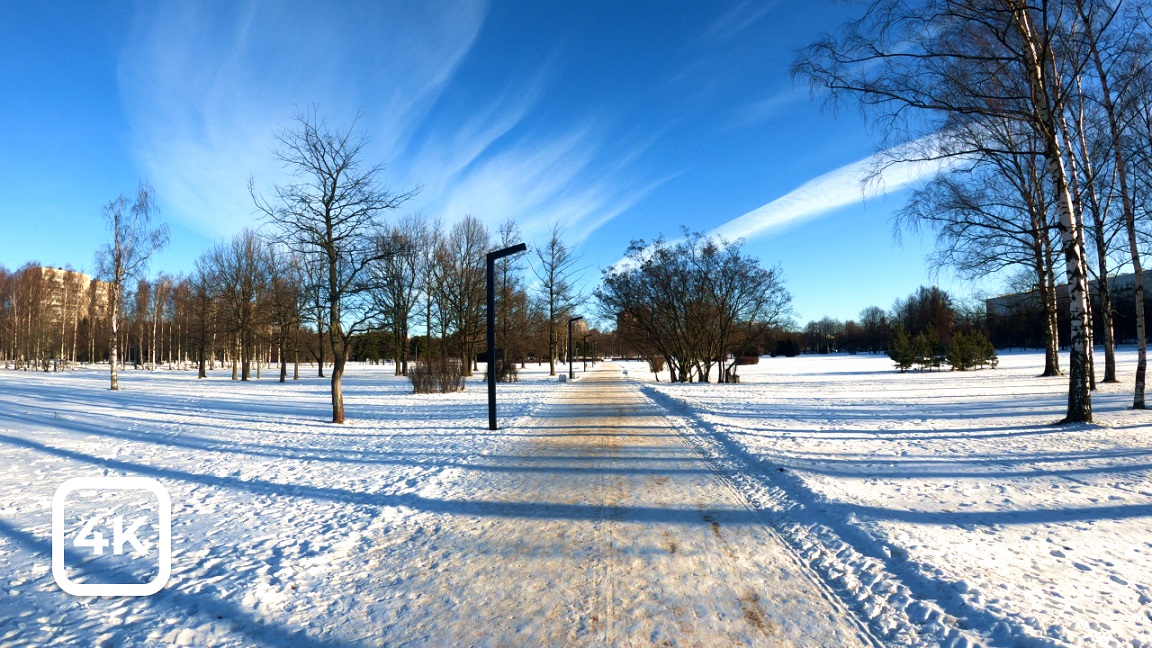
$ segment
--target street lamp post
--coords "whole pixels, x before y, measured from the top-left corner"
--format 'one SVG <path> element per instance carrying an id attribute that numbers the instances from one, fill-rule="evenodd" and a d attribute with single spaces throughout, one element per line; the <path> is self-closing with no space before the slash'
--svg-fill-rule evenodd
<path id="1" fill-rule="evenodd" d="M 572 326 L 575 321 L 584 320 L 584 316 L 573 317 L 568 319 L 568 349 L 569 371 L 569 380 L 575 380 L 572 355 L 573 353 L 572 346 L 573 326 Z"/>
<path id="2" fill-rule="evenodd" d="M 588 339 L 592 335 L 589 333 L 584 335 L 582 341 L 583 370 L 586 374 L 587 369 L 588 359 Z"/>
<path id="3" fill-rule="evenodd" d="M 526 251 L 526 244 L 522 243 L 513 246 L 491 252 L 486 255 L 486 290 L 487 312 L 487 366 L 489 430 L 497 430 L 496 390 L 495 312 L 495 299 L 494 276 L 496 260 L 514 254 Z"/>

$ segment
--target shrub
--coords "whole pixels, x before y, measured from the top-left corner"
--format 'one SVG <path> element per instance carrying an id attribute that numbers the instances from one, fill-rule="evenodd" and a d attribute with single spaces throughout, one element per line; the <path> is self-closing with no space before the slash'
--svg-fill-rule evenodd
<path id="1" fill-rule="evenodd" d="M 414 393 L 446 393 L 464 390 L 465 386 L 461 361 L 457 358 L 436 358 L 429 360 L 419 360 L 409 369 L 408 376 L 414 386 Z"/>
<path id="2" fill-rule="evenodd" d="M 786 357 L 794 357 L 799 355 L 801 351 L 801 346 L 798 339 L 790 336 L 782 339 L 777 342 L 771 354 L 772 357 L 776 357 L 779 355 Z"/>
<path id="3" fill-rule="evenodd" d="M 504 383 L 518 382 L 518 368 L 515 362 L 506 362 L 502 359 L 497 359 L 496 366 L 497 371 L 496 376 L 498 382 L 506 382 Z M 484 380 L 486 381 L 489 379 L 487 369 Z"/>
<path id="4" fill-rule="evenodd" d="M 757 365 L 760 359 L 758 355 L 748 355 L 736 358 L 736 365 L 740 366 L 751 365 Z"/>
<path id="5" fill-rule="evenodd" d="M 982 332 L 975 330 L 967 333 L 960 331 L 954 335 L 948 350 L 947 359 L 953 370 L 964 371 L 974 368 L 981 368 L 985 366 L 995 367 L 998 363 L 994 347 Z"/>
<path id="6" fill-rule="evenodd" d="M 665 369 L 665 358 L 662 356 L 655 355 L 647 358 L 651 373 L 658 374 Z"/>

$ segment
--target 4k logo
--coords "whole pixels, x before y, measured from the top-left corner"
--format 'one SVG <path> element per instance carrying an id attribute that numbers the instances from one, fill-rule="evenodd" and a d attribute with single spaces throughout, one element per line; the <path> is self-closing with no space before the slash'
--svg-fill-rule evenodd
<path id="1" fill-rule="evenodd" d="M 147 550 L 135 535 L 140 526 L 145 522 L 145 518 L 137 518 L 133 520 L 130 527 L 125 532 L 123 524 L 123 516 L 114 516 L 113 552 L 116 556 L 122 554 L 126 542 L 131 544 L 135 551 L 136 555 L 145 555 Z M 102 555 L 109 542 L 104 539 L 104 534 L 93 530 L 102 521 L 98 518 L 92 517 L 87 520 L 73 543 L 75 547 L 90 547 L 94 555 Z"/>
<path id="2" fill-rule="evenodd" d="M 70 478 L 58 488 L 53 499 L 52 567 L 54 579 L 64 592 L 79 596 L 143 596 L 153 594 L 163 588 L 169 578 L 171 569 L 171 503 L 168 493 L 157 480 L 139 477 Z M 79 558 L 127 556 L 133 559 L 147 558 L 155 552 L 155 576 L 146 582 L 81 582 L 70 577 L 66 560 L 69 556 Z M 153 515 L 80 516 L 82 523 L 74 533 L 67 533 L 66 520 L 77 516 L 70 509 L 69 494 L 89 493 L 103 496 L 114 504 L 117 497 L 130 498 L 150 495 L 155 498 Z M 155 517 L 153 524 L 158 536 L 154 544 L 141 537 L 141 528 L 150 522 L 149 517 Z"/>

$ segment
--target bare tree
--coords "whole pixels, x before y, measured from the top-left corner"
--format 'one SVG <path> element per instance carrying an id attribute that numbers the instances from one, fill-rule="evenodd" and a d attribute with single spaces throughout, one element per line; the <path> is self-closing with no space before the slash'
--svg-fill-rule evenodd
<path id="1" fill-rule="evenodd" d="M 217 317 L 219 309 L 218 294 L 218 287 L 215 280 L 215 274 L 210 253 L 206 254 L 197 259 L 192 279 L 191 304 L 194 314 L 193 321 L 198 379 L 206 378 L 209 364 L 214 363 L 215 351 L 215 340 L 217 332 Z"/>
<path id="2" fill-rule="evenodd" d="M 1022 150 L 1019 154 L 990 156 L 964 173 L 943 174 L 912 192 L 906 206 L 899 212 L 898 221 L 901 227 L 914 229 L 924 224 L 936 232 L 935 264 L 952 266 L 963 277 L 976 278 L 1017 266 L 1029 268 L 1033 274 L 1044 316 L 1045 360 L 1044 376 L 1060 376 L 1056 297 L 1052 250 L 1052 224 L 1049 217 L 1045 167 L 1038 155 Z"/>
<path id="3" fill-rule="evenodd" d="M 733 383 L 735 359 L 742 349 L 773 327 L 780 326 L 789 318 L 791 297 L 784 287 L 780 268 L 762 269 L 758 260 L 742 254 L 742 241 L 730 242 L 686 231 L 682 241 L 671 243 L 662 238 L 650 243 L 636 240 L 630 244 L 623 265 L 606 270 L 596 296 L 605 317 L 616 318 L 618 333 L 651 359 L 659 356 L 666 361 L 672 382 L 708 381 L 713 367 L 720 363 L 719 381 Z M 730 365 L 725 358 L 732 352 L 734 364 Z"/>
<path id="4" fill-rule="evenodd" d="M 573 280 L 580 258 L 563 240 L 563 227 L 557 222 L 551 226 L 549 237 L 545 244 L 535 246 L 537 262 L 532 269 L 537 279 L 538 299 L 545 318 L 547 330 L 547 347 L 550 375 L 556 375 L 556 359 L 558 355 L 558 343 L 561 337 L 560 329 L 579 298 L 573 284 Z"/>
<path id="5" fill-rule="evenodd" d="M 946 146 L 951 129 L 962 125 L 975 130 L 984 120 L 1009 119 L 1029 129 L 1045 164 L 1068 285 L 1071 339 L 1067 422 L 1091 421 L 1087 271 L 1081 243 L 1082 217 L 1073 200 L 1062 117 L 1066 107 L 1067 85 L 1081 61 L 1067 53 L 1072 47 L 1067 39 L 1077 33 L 1067 1 L 1027 3 L 1022 0 L 882 0 L 864 3 L 864 16 L 845 25 L 839 37 L 828 37 L 803 50 L 792 70 L 836 97 L 851 97 L 867 109 L 889 136 L 912 142 L 928 142 L 917 155 L 925 158 L 971 153 Z"/>
<path id="6" fill-rule="evenodd" d="M 1096 99 L 1105 117 L 1107 151 L 1112 157 L 1114 177 L 1121 204 L 1123 228 L 1127 238 L 1129 259 L 1133 266 L 1135 283 L 1134 298 L 1138 350 L 1133 409 L 1145 409 L 1144 399 L 1146 366 L 1146 328 L 1144 306 L 1143 272 L 1136 229 L 1131 167 L 1127 158 L 1125 139 L 1136 103 L 1133 96 L 1141 87 L 1136 81 L 1148 64 L 1148 38 L 1119 16 L 1120 3 L 1109 3 L 1092 0 L 1075 0 L 1092 69 L 1096 76 Z"/>
<path id="7" fill-rule="evenodd" d="M 426 219 L 419 214 L 406 216 L 398 224 L 378 233 L 378 243 L 386 256 L 371 267 L 375 287 L 373 293 L 378 308 L 387 320 L 386 324 L 393 331 L 394 355 L 396 360 L 395 375 L 407 375 L 409 360 L 409 340 L 412 316 L 418 305 L 418 301 L 427 271 L 425 264 L 428 248 L 433 245 L 430 227 Z"/>
<path id="8" fill-rule="evenodd" d="M 299 295 L 302 282 L 300 265 L 296 257 L 279 246 L 273 245 L 267 248 L 267 300 L 269 320 L 272 327 L 280 367 L 279 382 L 284 383 L 287 378 L 287 352 L 299 341 L 296 333 L 300 326 Z"/>
<path id="9" fill-rule="evenodd" d="M 448 308 L 446 320 L 451 324 L 455 350 L 461 359 L 464 376 L 471 376 L 475 367 L 475 356 L 481 340 L 485 302 L 485 255 L 491 248 L 489 231 L 476 217 L 469 215 L 453 225 L 445 238 L 441 239 L 442 249 L 439 259 L 443 266 L 441 292 L 447 298 L 443 300 Z"/>
<path id="10" fill-rule="evenodd" d="M 98 251 L 96 260 L 99 274 L 109 285 L 110 337 L 110 389 L 118 391 L 117 356 L 118 315 L 121 308 L 121 296 L 125 281 L 130 278 L 139 278 L 145 271 L 152 255 L 166 245 L 169 239 L 168 228 L 164 223 L 153 229 L 150 222 L 157 211 L 153 189 L 144 183 L 138 187 L 134 201 L 122 195 L 107 204 L 102 211 L 113 240 Z"/>
<path id="11" fill-rule="evenodd" d="M 271 198 L 261 197 L 251 179 L 249 186 L 256 207 L 273 226 L 275 240 L 306 259 L 318 259 L 324 272 L 324 295 L 326 299 L 326 324 L 334 357 L 331 380 L 332 422 L 341 424 L 345 421 L 342 382 L 350 341 L 372 318 L 368 267 L 385 255 L 372 236 L 383 226 L 382 217 L 413 195 L 415 191 L 399 194 L 388 191 L 381 183 L 382 165 L 364 167 L 362 159 L 368 139 L 355 131 L 356 119 L 347 130 L 333 130 L 314 110 L 296 115 L 294 127 L 280 130 L 276 136 L 280 146 L 276 155 L 296 181 L 274 187 Z"/>
<path id="12" fill-rule="evenodd" d="M 208 270 L 213 289 L 213 294 L 220 302 L 222 309 L 222 319 L 226 324 L 225 331 L 230 335 L 236 352 L 233 356 L 233 379 L 249 380 L 254 357 L 258 331 L 265 321 L 266 315 L 261 306 L 269 287 L 270 275 L 270 255 L 267 244 L 252 230 L 244 229 L 232 238 L 229 244 L 219 244 L 205 254 L 203 266 Z"/>
<path id="13" fill-rule="evenodd" d="M 173 283 L 172 278 L 162 272 L 156 279 L 152 287 L 152 310 L 151 317 L 152 329 L 148 368 L 153 371 L 158 363 L 157 352 L 157 346 L 158 338 L 162 336 L 163 311 L 169 298 Z M 161 329 L 159 337 L 157 332 L 159 327 Z"/>
<path id="14" fill-rule="evenodd" d="M 512 363 L 518 361 L 523 362 L 531 326 L 530 301 L 523 283 L 522 275 L 526 264 L 525 258 L 517 254 L 500 258 L 496 263 L 496 274 L 495 278 L 497 295 L 496 317 L 497 333 L 496 346 L 502 351 L 505 362 Z M 514 220 L 510 219 L 499 227 L 499 248 L 506 248 L 522 242 L 523 236 Z"/>

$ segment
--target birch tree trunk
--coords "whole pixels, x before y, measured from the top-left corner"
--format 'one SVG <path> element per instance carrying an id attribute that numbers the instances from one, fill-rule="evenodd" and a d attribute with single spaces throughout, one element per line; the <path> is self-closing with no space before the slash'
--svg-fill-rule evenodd
<path id="1" fill-rule="evenodd" d="M 120 297 L 120 286 L 114 282 L 110 287 L 109 292 L 110 310 L 111 314 L 110 321 L 109 351 L 110 355 L 110 370 L 111 390 L 118 390 L 117 356 L 118 350 L 118 316 Z"/>
<path id="2" fill-rule="evenodd" d="M 1070 332 L 1069 379 L 1067 411 L 1063 423 L 1092 422 L 1091 398 L 1089 386 L 1088 325 L 1086 321 L 1088 293 L 1084 259 L 1081 254 L 1082 245 L 1079 238 L 1080 218 L 1074 207 L 1064 161 L 1062 144 L 1059 140 L 1057 119 L 1051 102 L 1054 90 L 1050 85 L 1045 67 L 1049 64 L 1040 51 L 1037 34 L 1027 7 L 1019 0 L 1006 0 L 1011 8 L 1016 29 L 1021 36 L 1026 62 L 1028 81 L 1037 134 L 1043 143 L 1045 160 L 1052 180 L 1058 224 L 1065 264 L 1069 299 Z"/>

